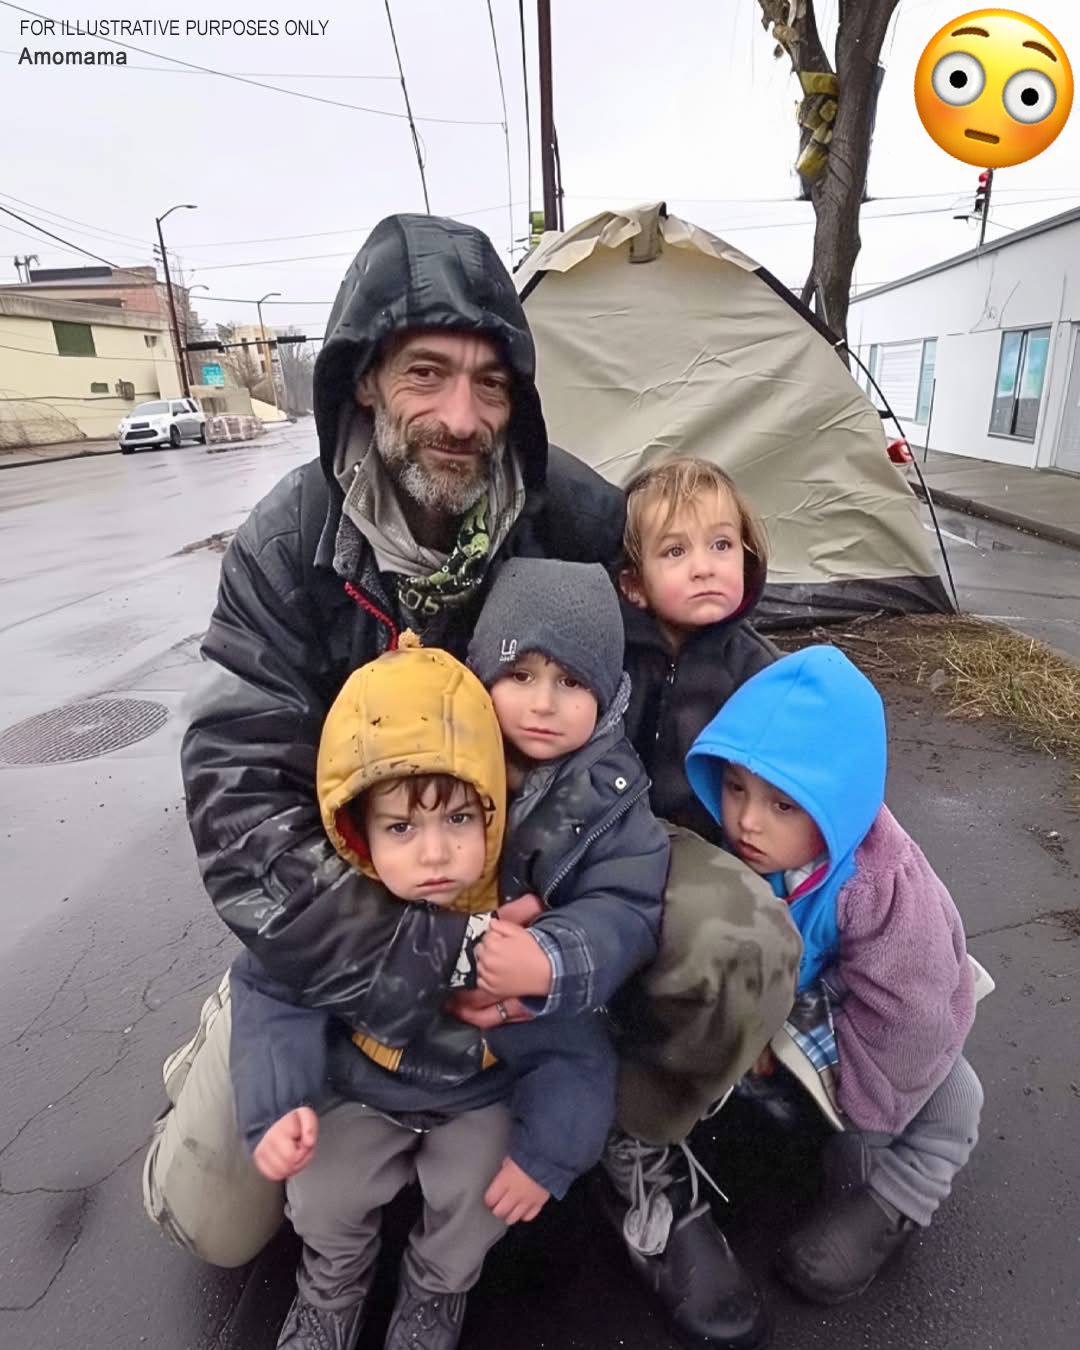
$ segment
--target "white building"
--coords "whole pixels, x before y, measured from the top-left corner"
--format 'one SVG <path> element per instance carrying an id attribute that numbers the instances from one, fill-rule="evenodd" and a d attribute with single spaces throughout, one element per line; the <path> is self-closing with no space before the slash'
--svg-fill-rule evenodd
<path id="1" fill-rule="evenodd" d="M 985 244 L 981 250 L 969 252 L 860 295 L 852 301 L 848 324 L 850 344 L 874 375 L 915 446 L 928 446 L 935 451 L 954 453 L 1012 465 L 1080 473 L 1080 209 L 1074 209 Z"/>

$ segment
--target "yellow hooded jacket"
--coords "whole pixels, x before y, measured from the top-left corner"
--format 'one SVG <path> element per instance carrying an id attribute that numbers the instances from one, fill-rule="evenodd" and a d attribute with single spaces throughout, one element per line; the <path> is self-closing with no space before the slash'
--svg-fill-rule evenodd
<path id="1" fill-rule="evenodd" d="M 506 788 L 503 740 L 493 705 L 483 685 L 464 665 L 444 650 L 422 648 L 413 634 L 404 633 L 399 647 L 356 670 L 346 681 L 327 715 L 319 747 L 316 778 L 317 794 L 324 827 L 339 856 L 366 875 L 378 880 L 361 833 L 345 807 L 373 785 L 389 780 L 429 774 L 449 774 L 471 784 L 478 793 L 485 815 L 486 849 L 483 874 L 447 908 L 470 913 L 487 912 L 498 907 L 498 870 L 506 822 Z M 384 1068 L 397 1069 L 402 1053 L 358 1031 L 353 1039 L 360 1048 Z"/>

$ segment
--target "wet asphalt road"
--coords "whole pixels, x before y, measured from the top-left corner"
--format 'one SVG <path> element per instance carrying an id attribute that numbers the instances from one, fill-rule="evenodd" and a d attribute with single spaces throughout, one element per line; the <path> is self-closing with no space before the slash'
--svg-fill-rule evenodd
<path id="1" fill-rule="evenodd" d="M 310 454 L 309 432 L 298 428 L 214 457 L 197 448 L 9 471 L 0 480 L 0 732 L 20 719 L 98 692 L 160 704 L 169 715 L 161 729 L 129 747 L 78 763 L 0 767 L 3 867 L 0 942 L 0 1345 L 118 1350 L 152 1344 L 162 1350 L 268 1350 L 291 1292 L 293 1244 L 284 1237 L 249 1271 L 221 1272 L 197 1266 L 156 1234 L 140 1212 L 139 1169 L 149 1123 L 163 1103 L 159 1063 L 192 1030 L 202 995 L 216 983 L 233 947 L 201 891 L 182 814 L 177 752 L 186 698 L 198 677 L 196 641 L 212 601 L 219 554 L 177 551 L 237 523 L 271 482 Z M 1080 834 L 1065 766 L 1011 744 L 991 728 L 953 723 L 925 702 L 891 697 L 891 804 L 955 892 L 977 954 L 999 985 L 982 1007 L 968 1049 L 988 1091 L 982 1143 L 941 1218 L 857 1304 L 830 1312 L 790 1300 L 768 1275 L 770 1255 L 814 1184 L 811 1162 L 782 1149 L 774 1136 L 737 1130 L 702 1144 L 735 1202 L 730 1235 L 767 1287 L 777 1320 L 774 1345 L 805 1349 L 1073 1350 L 1080 1324 L 1080 1186 L 1075 1124 L 1080 1115 L 1080 925 L 1077 921 Z M 581 1191 L 496 1251 L 470 1311 L 466 1348 L 670 1350 L 672 1344 Z M 998 594 L 1022 595 L 1022 583 L 999 570 L 1028 547 L 973 552 L 962 587 L 991 577 Z M 1057 562 L 1029 562 L 1029 589 L 1059 590 Z M 379 1345 L 377 1310 L 364 1347 Z M 1026 597 L 1015 605 L 1035 613 L 1040 601 Z"/>
<path id="2" fill-rule="evenodd" d="M 1007 624 L 1041 640 L 1080 661 L 1080 550 L 1037 538 L 1006 526 L 940 508 L 936 511 L 963 610 Z M 939 555 L 926 506 L 921 510 L 936 561 Z"/>

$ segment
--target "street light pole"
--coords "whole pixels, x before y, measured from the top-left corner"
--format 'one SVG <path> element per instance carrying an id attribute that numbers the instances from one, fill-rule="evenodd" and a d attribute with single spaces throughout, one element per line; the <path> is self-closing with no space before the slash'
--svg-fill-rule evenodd
<path id="1" fill-rule="evenodd" d="M 272 297 L 280 297 L 282 293 L 272 292 L 263 296 L 256 303 L 265 361 L 274 407 L 280 410 L 269 343 L 262 315 L 261 307 L 263 302 Z"/>
<path id="2" fill-rule="evenodd" d="M 156 219 L 156 224 L 165 277 L 177 366 L 180 376 L 181 384 L 185 397 L 191 398 L 191 385 L 188 373 L 186 354 L 181 343 L 179 327 L 165 244 L 162 229 L 162 222 L 176 209 L 198 209 L 194 204 L 176 204 Z"/>

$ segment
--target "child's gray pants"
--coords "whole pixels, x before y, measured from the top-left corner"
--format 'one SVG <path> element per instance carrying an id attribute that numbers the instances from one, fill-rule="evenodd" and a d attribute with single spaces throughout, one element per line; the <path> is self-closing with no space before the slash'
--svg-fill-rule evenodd
<path id="1" fill-rule="evenodd" d="M 902 1133 L 896 1136 L 862 1132 L 870 1151 L 869 1184 L 873 1190 L 920 1226 L 928 1226 L 940 1203 L 950 1194 L 955 1176 L 965 1165 L 977 1141 L 983 1094 L 980 1081 L 968 1062 L 961 1055 L 951 1071 Z"/>
<path id="2" fill-rule="evenodd" d="M 409 1130 L 357 1103 L 342 1101 L 320 1115 L 318 1140 L 312 1162 L 286 1184 L 286 1212 L 304 1245 L 297 1283 L 308 1302 L 330 1311 L 343 1311 L 357 1304 L 368 1291 L 378 1250 L 382 1208 L 411 1181 L 418 1180 L 423 1198 L 423 1214 L 410 1235 L 403 1266 L 411 1284 L 431 1293 L 464 1293 L 478 1281 L 487 1251 L 506 1233 L 506 1224 L 492 1215 L 482 1197 L 507 1156 L 511 1114 L 503 1103 L 465 1113 L 423 1134 Z"/>

